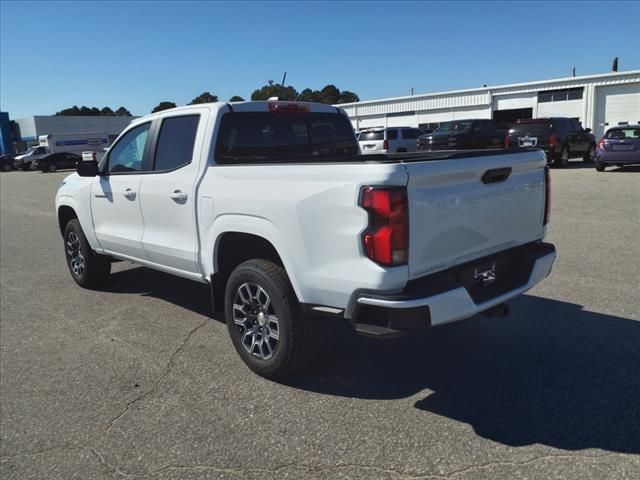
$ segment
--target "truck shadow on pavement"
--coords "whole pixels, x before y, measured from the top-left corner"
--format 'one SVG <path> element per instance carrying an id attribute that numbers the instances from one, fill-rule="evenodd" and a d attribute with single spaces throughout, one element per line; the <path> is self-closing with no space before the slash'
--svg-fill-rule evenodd
<path id="1" fill-rule="evenodd" d="M 511 302 L 511 315 L 505 319 L 487 318 L 481 316 L 388 341 L 375 340 L 356 335 L 345 320 L 325 319 L 320 326 L 324 344 L 314 366 L 283 383 L 290 387 L 322 394 L 372 400 L 394 400 L 411 398 L 414 408 L 470 424 L 481 437 L 512 446 L 523 446 L 537 443 L 567 450 L 597 448 L 613 452 L 640 453 L 640 321 L 587 311 L 579 305 L 524 294 Z M 211 317 L 208 286 L 144 268 L 133 268 L 114 273 L 108 291 L 149 296 L 167 301 L 201 315 Z M 402 408 L 393 403 L 394 414 L 402 414 Z"/>
<path id="2" fill-rule="evenodd" d="M 400 399 L 416 396 L 415 408 L 467 423 L 482 437 L 511 446 L 522 446 L 538 443 L 566 450 L 597 448 L 613 452 L 640 453 L 640 322 L 582 310 L 580 305 L 526 295 L 511 301 L 512 314 L 505 319 L 490 319 L 478 316 L 465 321 L 433 329 L 426 333 L 384 342 L 359 337 L 339 324 L 324 325 L 324 335 L 328 344 L 323 350 L 323 360 L 311 371 L 300 375 L 288 384 L 293 387 L 325 394 L 365 399 Z"/>
<path id="3" fill-rule="evenodd" d="M 210 290 L 208 286 L 200 283 L 143 267 L 135 266 L 135 267 L 111 273 L 111 280 L 103 290 L 115 293 L 137 294 L 161 299 L 201 315 L 211 317 L 211 307 Z"/>

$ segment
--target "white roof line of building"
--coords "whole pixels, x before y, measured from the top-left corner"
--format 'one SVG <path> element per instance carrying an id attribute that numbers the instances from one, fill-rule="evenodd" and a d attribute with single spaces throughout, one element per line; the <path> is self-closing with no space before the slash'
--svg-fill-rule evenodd
<path id="1" fill-rule="evenodd" d="M 577 82 L 601 78 L 629 75 L 640 75 L 640 70 L 630 70 L 632 71 L 612 72 L 608 72 L 603 74 L 599 74 L 571 77 L 566 77 L 547 80 L 520 83 L 482 87 L 420 94 L 369 100 L 357 102 L 347 103 L 336 105 L 341 108 L 362 105 L 367 105 L 397 101 L 412 100 L 437 96 L 451 95 L 465 93 L 489 91 L 499 89 L 505 89 L 538 85 L 542 85 L 570 81 Z"/>

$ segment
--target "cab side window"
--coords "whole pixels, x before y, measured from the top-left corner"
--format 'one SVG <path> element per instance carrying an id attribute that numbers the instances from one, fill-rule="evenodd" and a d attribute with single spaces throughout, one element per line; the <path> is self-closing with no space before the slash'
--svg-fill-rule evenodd
<path id="1" fill-rule="evenodd" d="M 112 149 L 109 154 L 107 169 L 109 173 L 139 172 L 143 170 L 143 157 L 150 126 L 150 123 L 145 123 L 134 128 L 125 134 Z"/>
<path id="2" fill-rule="evenodd" d="M 154 171 L 166 171 L 176 169 L 191 163 L 193 155 L 196 134 L 200 117 L 199 115 L 190 115 L 186 116 L 170 117 L 163 120 L 158 139 L 155 156 Z"/>

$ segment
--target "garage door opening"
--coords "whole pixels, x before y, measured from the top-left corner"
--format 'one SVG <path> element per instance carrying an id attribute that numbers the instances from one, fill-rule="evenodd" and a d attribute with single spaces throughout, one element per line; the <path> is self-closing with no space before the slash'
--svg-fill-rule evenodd
<path id="1" fill-rule="evenodd" d="M 493 119 L 496 123 L 497 127 L 501 129 L 508 129 L 510 124 L 515 123 L 519 119 L 531 119 L 533 114 L 533 108 L 520 108 L 518 109 L 513 109 L 497 110 L 493 111 Z"/>

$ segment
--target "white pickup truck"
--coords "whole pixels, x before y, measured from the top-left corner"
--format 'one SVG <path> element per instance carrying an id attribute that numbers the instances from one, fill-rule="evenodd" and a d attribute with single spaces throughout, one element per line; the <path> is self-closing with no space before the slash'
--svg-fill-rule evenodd
<path id="1" fill-rule="evenodd" d="M 56 195 L 55 206 L 71 275 L 80 286 L 90 288 L 106 282 L 113 259 L 123 259 L 210 285 L 214 309 L 223 309 L 235 349 L 253 371 L 270 378 L 280 378 L 302 368 L 315 353 L 318 315 L 347 320 L 362 334 L 386 336 L 463 319 L 478 313 L 506 315 L 506 301 L 534 286 L 550 273 L 555 257 L 554 246 L 543 242 L 549 213 L 549 178 L 543 151 L 445 151 L 425 154 L 361 155 L 349 120 L 342 110 L 327 105 L 271 101 L 238 103 L 216 103 L 176 108 L 137 119 L 119 136 L 101 161 L 79 161 L 77 172 L 64 179 Z"/>

